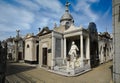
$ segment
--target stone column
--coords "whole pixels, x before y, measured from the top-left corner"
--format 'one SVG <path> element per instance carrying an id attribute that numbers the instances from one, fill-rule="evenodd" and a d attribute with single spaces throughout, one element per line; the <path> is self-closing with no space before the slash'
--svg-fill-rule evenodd
<path id="1" fill-rule="evenodd" d="M 36 51 L 34 45 L 34 40 L 32 39 L 31 47 L 32 45 L 31 50 L 31 55 L 32 53 L 31 58 L 32 62 L 34 59 L 34 54 L 35 56 L 34 52 Z"/>
<path id="2" fill-rule="evenodd" d="M 38 68 L 42 66 L 42 50 L 41 43 L 41 39 L 39 37 L 39 59 Z"/>
<path id="3" fill-rule="evenodd" d="M 64 45 L 63 38 L 61 38 L 61 57 L 63 61 L 62 60 L 63 64 L 65 63 L 64 56 Z"/>
<path id="4" fill-rule="evenodd" d="M 81 48 L 80 46 L 81 50 L 81 55 L 80 62 L 80 66 L 83 67 L 84 65 L 83 58 L 84 60 L 83 49 L 83 34 L 81 34 L 80 37 L 80 44 Z"/>
<path id="5" fill-rule="evenodd" d="M 90 40 L 88 35 L 87 40 L 87 54 L 86 58 L 88 59 L 88 64 L 90 68 Z"/>
<path id="6" fill-rule="evenodd" d="M 61 57 L 64 58 L 64 47 L 63 42 L 63 38 L 61 38 Z"/>
<path id="7" fill-rule="evenodd" d="M 52 32 L 52 60 L 51 64 L 51 68 L 52 70 L 55 64 L 55 59 L 54 61 L 55 57 L 55 41 L 54 32 Z"/>
<path id="8" fill-rule="evenodd" d="M 66 38 L 64 38 L 64 59 L 66 59 Z"/>
<path id="9" fill-rule="evenodd" d="M 87 51 L 86 50 L 87 53 L 86 58 L 89 59 L 90 59 L 90 44 L 89 37 L 87 37 L 87 49 L 86 47 Z"/>

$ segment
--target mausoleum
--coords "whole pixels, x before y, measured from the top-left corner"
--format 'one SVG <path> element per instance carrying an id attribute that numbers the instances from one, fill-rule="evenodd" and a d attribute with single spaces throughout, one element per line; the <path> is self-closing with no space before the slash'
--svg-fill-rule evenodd
<path id="1" fill-rule="evenodd" d="M 67 76 L 75 76 L 91 70 L 91 68 L 95 67 L 101 64 L 110 60 L 112 60 L 113 52 L 113 48 L 112 44 L 113 42 L 112 38 L 110 34 L 106 32 L 101 34 L 98 33 L 97 30 L 96 24 L 94 22 L 90 22 L 87 29 L 82 26 L 75 26 L 74 22 L 74 18 L 72 16 L 69 11 L 69 7 L 70 3 L 67 2 L 65 6 L 66 6 L 65 11 L 60 20 L 60 24 L 58 27 L 55 23 L 55 25 L 51 31 L 49 28 L 50 27 L 43 27 L 41 31 L 40 29 L 39 32 L 37 35 L 29 34 L 27 34 L 25 38 L 25 44 L 24 48 L 25 50 L 25 54 L 24 61 L 27 63 L 37 64 L 38 66 L 38 68 L 43 68 L 51 72 Z"/>
<path id="2" fill-rule="evenodd" d="M 68 6 L 69 8 L 69 4 L 67 1 L 66 6 L 65 13 L 63 15 L 60 20 L 60 24 L 59 26 L 55 26 L 53 30 L 49 30 L 49 28 L 48 27 L 44 27 L 38 34 L 37 36 L 39 37 L 39 66 L 43 68 L 45 68 L 52 72 L 58 73 L 67 76 L 74 76 L 90 70 L 91 69 L 90 62 L 90 46 L 89 32 L 88 30 L 81 26 L 77 27 L 74 24 L 74 20 L 72 16 L 69 12 Z"/>

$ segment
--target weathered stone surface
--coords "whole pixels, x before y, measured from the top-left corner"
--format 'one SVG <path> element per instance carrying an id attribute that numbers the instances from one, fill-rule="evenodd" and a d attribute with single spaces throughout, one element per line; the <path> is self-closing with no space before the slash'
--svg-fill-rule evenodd
<path id="1" fill-rule="evenodd" d="M 113 78 L 115 83 L 120 83 L 120 23 L 119 19 L 120 13 L 120 0 L 113 0 L 113 28 L 114 42 L 114 53 L 113 66 Z"/>

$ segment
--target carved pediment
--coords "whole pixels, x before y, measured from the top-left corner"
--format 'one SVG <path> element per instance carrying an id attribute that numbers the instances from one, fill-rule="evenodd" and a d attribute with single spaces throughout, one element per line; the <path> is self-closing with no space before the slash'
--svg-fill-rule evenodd
<path id="1" fill-rule="evenodd" d="M 82 29 L 82 26 L 78 27 L 76 27 L 73 25 L 72 25 L 66 30 L 65 31 L 65 32 L 69 32 L 74 31 L 80 29 Z"/>
<path id="2" fill-rule="evenodd" d="M 39 36 L 42 35 L 46 34 L 51 32 L 51 29 L 50 31 L 48 27 L 44 27 L 38 34 Z"/>

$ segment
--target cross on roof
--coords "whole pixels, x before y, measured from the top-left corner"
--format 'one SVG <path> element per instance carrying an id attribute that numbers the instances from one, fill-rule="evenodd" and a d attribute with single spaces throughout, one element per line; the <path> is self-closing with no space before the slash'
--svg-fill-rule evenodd
<path id="1" fill-rule="evenodd" d="M 69 12 L 69 8 L 68 8 L 70 4 L 68 1 L 67 1 L 65 5 L 66 6 L 66 10 L 64 11 Z"/>

